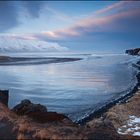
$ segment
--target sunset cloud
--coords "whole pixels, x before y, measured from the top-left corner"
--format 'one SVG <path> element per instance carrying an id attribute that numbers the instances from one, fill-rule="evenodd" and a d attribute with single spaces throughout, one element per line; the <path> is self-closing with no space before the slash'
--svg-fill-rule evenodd
<path id="1" fill-rule="evenodd" d="M 96 12 L 92 15 L 81 20 L 76 22 L 75 24 L 69 27 L 61 29 L 54 31 L 45 31 L 41 33 L 36 34 L 35 36 L 46 40 L 60 40 L 67 39 L 69 40 L 74 38 L 78 38 L 82 36 L 86 36 L 89 34 L 91 37 L 91 33 L 94 37 L 95 35 L 95 33 L 104 33 L 109 32 L 107 33 L 114 32 L 118 33 L 121 32 L 134 32 L 132 31 L 138 32 L 138 25 L 140 22 L 140 7 L 139 9 L 140 3 L 133 2 L 135 3 L 133 4 L 130 2 L 119 2 L 114 4 L 100 10 L 99 10 Z M 111 10 L 120 10 L 119 12 L 110 14 L 105 16 L 100 16 L 102 17 L 95 16 L 95 13 L 97 14 L 108 13 L 106 12 L 111 12 Z M 119 8 L 123 6 L 126 9 L 128 9 L 124 11 L 121 11 L 121 8 Z M 137 5 L 138 3 L 139 5 L 139 6 Z"/>
<path id="2" fill-rule="evenodd" d="M 118 2 L 114 4 L 108 6 L 102 9 L 96 11 L 95 13 L 98 14 L 103 14 L 115 9 L 118 9 L 123 6 L 126 2 L 122 1 Z"/>

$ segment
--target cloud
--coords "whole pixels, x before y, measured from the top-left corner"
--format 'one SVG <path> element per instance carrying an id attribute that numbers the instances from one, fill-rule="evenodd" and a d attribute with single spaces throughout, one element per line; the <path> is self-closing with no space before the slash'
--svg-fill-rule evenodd
<path id="1" fill-rule="evenodd" d="M 19 23 L 17 19 L 17 15 L 18 15 L 14 5 L 13 6 L 12 2 L 8 1 L 0 1 L 0 32 L 3 32 L 18 25 Z"/>
<path id="2" fill-rule="evenodd" d="M 41 9 L 44 5 L 42 1 L 41 2 L 39 1 L 33 1 L 35 2 L 31 1 L 0 1 L 0 32 L 4 32 L 10 30 L 8 29 L 14 28 L 21 24 L 22 24 L 20 20 L 19 22 L 19 17 L 20 17 L 24 18 L 23 17 L 25 13 L 26 12 L 29 16 L 31 18 L 38 18 L 40 14 L 40 11 Z M 21 13 L 23 14 L 20 14 Z"/>
<path id="3" fill-rule="evenodd" d="M 134 2 L 118 2 L 114 4 L 100 10 L 99 10 L 93 14 L 88 17 L 76 22 L 75 24 L 69 27 L 53 31 L 46 31 L 36 34 L 32 35 L 35 36 L 38 38 L 45 40 L 53 40 L 57 41 L 62 40 L 79 40 L 81 37 L 81 40 L 91 38 L 91 36 L 94 37 L 97 35 L 101 35 L 105 33 L 109 34 L 110 33 L 123 33 L 121 34 L 133 33 L 135 34 L 140 32 L 139 26 L 140 24 L 140 2 Z M 99 14 L 103 14 L 105 16 L 98 16 Z M 118 12 L 113 12 L 116 11 Z"/>
<path id="4" fill-rule="evenodd" d="M 30 16 L 30 17 L 34 18 L 38 18 L 40 14 L 40 10 L 41 10 L 45 3 L 42 1 L 22 1 L 22 3 L 21 3 L 23 7 Z"/>
<path id="5" fill-rule="evenodd" d="M 123 1 L 119 1 L 121 2 L 118 2 L 114 4 L 110 5 L 106 7 L 96 11 L 95 13 L 98 14 L 103 14 L 115 9 L 118 9 L 124 5 L 126 3 Z"/>
<path id="6" fill-rule="evenodd" d="M 58 13 L 56 9 L 55 10 L 50 8 L 42 10 L 42 8 L 44 8 L 45 3 L 41 2 L 41 4 L 39 1 L 35 3 L 33 2 L 22 1 L 18 2 L 17 0 L 18 5 L 12 3 L 8 8 L 9 2 L 6 3 L 4 7 L 0 4 L 0 18 L 4 20 L 0 22 L 0 31 L 5 31 L 8 29 L 15 27 L 19 24 L 18 19 L 19 13 L 21 9 L 23 13 L 25 10 L 27 15 L 32 18 L 36 18 L 40 17 L 41 11 L 45 13 L 45 11 L 49 13 L 50 17 L 54 16 L 54 18 L 58 17 L 57 20 L 59 19 L 62 20 L 66 20 L 71 26 L 61 28 L 53 31 L 49 30 L 45 30 L 41 32 L 37 33 L 22 35 L 21 36 L 17 35 L 12 35 L 17 37 L 18 38 L 19 38 L 31 40 L 42 40 L 48 42 L 59 42 L 60 46 L 63 42 L 64 44 L 69 44 L 73 47 L 75 42 L 77 43 L 78 42 L 85 45 L 86 46 L 85 42 L 90 42 L 90 44 L 91 48 L 93 44 L 102 44 L 102 40 L 106 42 L 110 42 L 114 40 L 115 40 L 114 44 L 116 44 L 116 42 L 134 42 L 134 41 L 138 43 L 138 38 L 140 35 L 140 27 L 139 29 L 140 21 L 140 2 L 138 1 L 120 1 L 96 11 L 85 17 L 80 18 L 72 17 L 69 21 L 69 16 L 66 15 L 60 12 Z M 6 10 L 7 8 L 13 12 L 14 13 L 7 12 Z M 17 8 L 20 4 L 21 8 Z M 20 17 L 24 16 L 21 13 Z M 80 44 L 76 45 L 81 47 Z M 71 41 L 74 44 L 70 44 Z"/>

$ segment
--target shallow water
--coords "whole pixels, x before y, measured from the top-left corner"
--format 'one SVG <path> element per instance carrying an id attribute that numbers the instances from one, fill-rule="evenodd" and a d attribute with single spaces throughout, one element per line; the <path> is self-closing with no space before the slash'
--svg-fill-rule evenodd
<path id="1" fill-rule="evenodd" d="M 121 96 L 125 94 L 131 90 L 135 85 L 137 81 L 135 77 L 137 71 L 130 65 L 136 58 L 132 56 L 124 55 L 94 55 L 68 54 L 57 55 L 55 54 L 51 55 L 45 54 L 15 54 L 12 56 L 37 57 L 35 56 L 46 57 L 61 57 L 65 58 L 69 57 L 74 58 L 83 58 L 82 60 L 76 61 L 56 63 L 46 63 L 39 65 L 18 65 L 0 66 L 0 89 L 10 89 L 10 95 L 9 106 L 12 107 L 18 103 L 23 99 L 29 99 L 34 102 L 43 104 L 47 106 L 48 110 L 67 114 L 73 121 L 81 119 L 108 102 Z"/>

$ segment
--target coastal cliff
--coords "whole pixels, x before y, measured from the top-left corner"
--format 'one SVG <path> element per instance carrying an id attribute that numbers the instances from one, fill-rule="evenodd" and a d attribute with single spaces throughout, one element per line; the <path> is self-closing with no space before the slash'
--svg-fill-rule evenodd
<path id="1" fill-rule="evenodd" d="M 140 55 L 140 48 L 136 48 L 134 49 L 130 49 L 125 51 L 126 54 L 133 55 Z"/>

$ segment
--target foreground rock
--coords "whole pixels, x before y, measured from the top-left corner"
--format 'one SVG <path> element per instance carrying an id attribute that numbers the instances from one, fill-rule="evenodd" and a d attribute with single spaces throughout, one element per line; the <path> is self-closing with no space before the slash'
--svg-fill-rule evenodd
<path id="1" fill-rule="evenodd" d="M 25 115 L 33 119 L 38 122 L 42 123 L 54 121 L 61 121 L 66 118 L 68 119 L 67 117 L 62 114 L 61 114 L 54 112 L 47 112 L 47 108 L 44 106 L 40 104 L 35 104 L 30 102 L 32 101 L 26 99 L 26 100 L 21 101 L 21 103 L 15 106 L 12 110 L 14 112 L 18 115 L 22 116 Z"/>
<path id="2" fill-rule="evenodd" d="M 0 102 L 7 106 L 8 106 L 9 95 L 9 91 L 7 90 L 0 90 Z"/>
<path id="3" fill-rule="evenodd" d="M 9 110 L 6 106 L 1 103 L 0 104 L 0 139 L 67 139 L 72 138 L 74 139 L 83 138 L 83 136 L 84 135 L 80 134 L 80 128 L 72 123 L 70 120 L 64 119 L 64 120 L 60 122 L 48 123 L 38 123 L 35 121 L 34 121 L 26 116 L 20 116 L 20 117 L 13 112 Z"/>
<path id="4" fill-rule="evenodd" d="M 40 104 L 35 104 L 30 102 L 32 101 L 26 99 L 24 100 L 22 100 L 20 104 L 16 105 L 12 110 L 13 111 L 17 114 L 20 115 L 30 115 L 32 113 L 36 112 L 40 113 L 44 113 L 47 112 L 47 108 L 44 106 Z"/>

